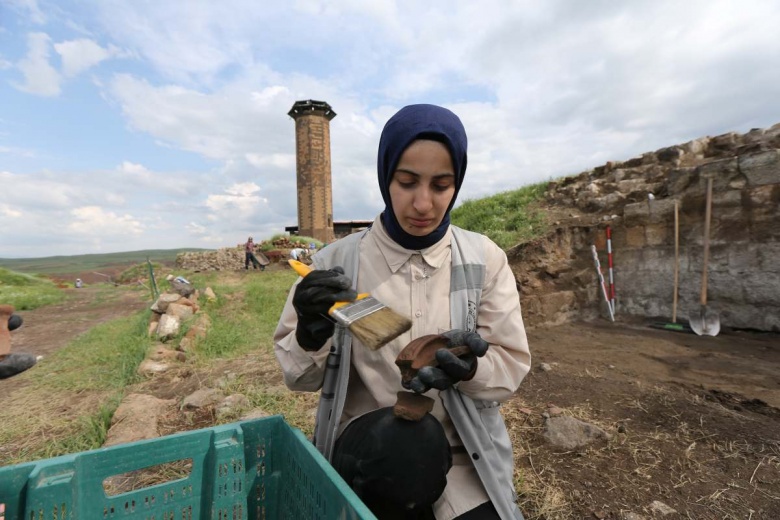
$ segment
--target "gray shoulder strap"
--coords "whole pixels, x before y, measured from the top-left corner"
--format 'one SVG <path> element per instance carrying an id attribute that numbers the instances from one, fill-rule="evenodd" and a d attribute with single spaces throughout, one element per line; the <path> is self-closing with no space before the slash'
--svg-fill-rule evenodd
<path id="1" fill-rule="evenodd" d="M 351 361 L 351 335 L 346 328 L 337 325 L 330 353 L 326 362 L 326 368 L 317 411 L 313 441 L 316 447 L 325 458 L 330 461 L 337 436 L 340 418 L 343 410 L 349 378 L 349 369 Z M 353 280 L 353 288 L 357 287 L 357 277 L 359 265 L 359 251 L 360 241 L 368 230 L 348 236 L 323 249 L 312 257 L 315 268 L 324 269 L 340 266 L 344 268 L 345 274 Z"/>
<path id="2" fill-rule="evenodd" d="M 452 269 L 450 290 L 451 296 L 451 321 L 453 325 L 470 331 L 476 330 L 476 318 L 479 306 L 486 273 L 484 239 L 483 235 L 452 226 L 453 239 L 451 244 L 452 264 Z"/>
<path id="3" fill-rule="evenodd" d="M 340 266 L 344 268 L 345 274 L 353 280 L 353 289 L 357 284 L 357 274 L 359 259 L 359 243 L 368 231 L 368 229 L 349 235 L 341 239 L 335 243 L 322 249 L 312 256 L 313 266 L 318 269 L 328 269 L 336 266 Z"/>

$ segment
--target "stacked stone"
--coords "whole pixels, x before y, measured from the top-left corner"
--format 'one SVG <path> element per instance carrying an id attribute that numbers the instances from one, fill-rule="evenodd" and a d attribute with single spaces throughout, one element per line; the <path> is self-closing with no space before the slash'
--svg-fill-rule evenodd
<path id="1" fill-rule="evenodd" d="M 550 262 L 524 272 L 517 278 L 525 291 L 524 306 L 540 323 L 559 322 L 570 317 L 589 318 L 600 305 L 596 275 L 588 249 L 592 243 L 605 255 L 605 225 L 612 225 L 619 316 L 653 317 L 667 320 L 672 316 L 674 257 L 674 201 L 680 207 L 679 318 L 684 321 L 699 305 L 703 252 L 703 233 L 707 178 L 713 178 L 712 232 L 708 280 L 708 306 L 718 311 L 723 326 L 780 332 L 780 243 L 780 123 L 766 130 L 756 128 L 745 134 L 730 133 L 664 148 L 624 162 L 613 162 L 550 184 L 545 197 L 551 205 L 567 208 L 572 219 L 544 240 L 550 244 L 531 243 L 518 246 L 513 254 L 526 258 L 540 248 Z"/>
<path id="2" fill-rule="evenodd" d="M 213 271 L 232 270 L 243 268 L 244 264 L 245 255 L 243 247 L 234 247 L 230 248 L 223 248 L 216 251 L 198 252 L 186 252 L 177 254 L 176 263 L 177 268 L 196 272 L 205 271 Z"/>
<path id="3" fill-rule="evenodd" d="M 223 248 L 216 251 L 196 252 L 186 252 L 177 254 L 176 268 L 195 272 L 216 271 L 225 271 L 243 269 L 245 262 L 245 252 L 243 246 L 232 248 Z M 262 251 L 258 245 L 255 249 L 257 255 L 263 254 L 273 264 L 288 258 L 290 249 L 297 247 L 309 247 L 305 244 L 284 239 L 272 242 L 277 249 Z"/>
<path id="4" fill-rule="evenodd" d="M 230 248 L 223 248 L 216 251 L 196 252 L 187 252 L 178 254 L 176 260 L 176 267 L 183 270 L 187 270 L 195 272 L 214 271 L 225 271 L 243 269 L 245 262 L 245 251 L 243 246 Z M 283 253 L 276 251 L 263 251 L 257 246 L 255 250 L 257 255 L 262 254 L 266 256 L 271 262 L 278 262 Z"/>
<path id="5" fill-rule="evenodd" d="M 160 295 L 151 308 L 152 312 L 150 319 L 149 332 L 150 336 L 155 336 L 162 342 L 166 342 L 177 336 L 181 328 L 182 322 L 188 320 L 198 312 L 200 308 L 197 302 L 198 293 L 197 292 L 188 298 L 177 293 L 165 292 Z"/>
<path id="6" fill-rule="evenodd" d="M 162 399 L 152 395 L 133 393 L 126 396 L 114 413 L 104 446 L 109 446 L 158 437 L 162 419 L 178 413 L 191 415 L 200 409 L 213 408 L 217 419 L 228 417 L 240 420 L 268 416 L 266 412 L 258 408 L 252 409 L 249 399 L 243 394 L 229 392 L 229 379 L 235 379 L 235 374 L 228 374 L 215 383 L 221 390 L 203 387 L 186 396 L 176 396 L 184 399 Z M 191 351 L 197 341 L 206 337 L 211 325 L 208 315 L 201 311 L 197 302 L 199 297 L 197 292 L 191 294 L 189 298 L 174 292 L 166 292 L 161 295 L 153 305 L 149 333 L 157 336 L 159 342 L 152 347 L 138 369 L 140 375 L 150 378 L 158 377 L 173 380 L 189 377 L 192 372 L 186 369 L 178 370 L 187 359 L 185 353 Z M 112 495 L 137 489 L 139 482 L 146 482 L 159 476 L 155 467 L 109 477 L 104 484 Z M 175 351 L 166 345 L 178 335 L 178 328 L 182 320 L 194 320 Z M 212 289 L 207 287 L 203 292 L 203 297 L 210 302 L 216 301 L 216 296 Z"/>
<path id="7" fill-rule="evenodd" d="M 591 170 L 550 183 L 546 195 L 548 201 L 557 205 L 574 207 L 585 213 L 599 213 L 620 214 L 627 204 L 645 201 L 651 193 L 656 198 L 676 195 L 688 187 L 693 172 L 704 164 L 737 157 L 760 155 L 764 152 L 773 152 L 780 148 L 780 123 L 767 130 L 754 129 L 745 134 L 729 133 L 714 137 L 705 137 L 679 145 L 663 148 L 623 162 L 610 162 Z"/>
<path id="8" fill-rule="evenodd" d="M 299 240 L 295 239 L 291 239 L 287 237 L 282 237 L 273 241 L 272 243 L 275 248 L 282 249 L 305 248 L 309 248 L 309 244 Z"/>

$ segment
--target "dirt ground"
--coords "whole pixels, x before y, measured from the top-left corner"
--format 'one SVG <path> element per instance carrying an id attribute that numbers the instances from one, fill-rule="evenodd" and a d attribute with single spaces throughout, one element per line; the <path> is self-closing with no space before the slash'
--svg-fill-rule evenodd
<path id="1" fill-rule="evenodd" d="M 70 288 L 62 289 L 66 295 L 66 300 L 59 304 L 47 306 L 30 311 L 22 311 L 16 312 L 24 319 L 23 326 L 11 333 L 13 352 L 27 353 L 44 357 L 67 345 L 73 339 L 100 324 L 138 311 L 149 305 L 148 300 L 139 292 L 119 291 L 113 292 L 104 290 L 108 287 L 104 284 L 87 286 L 80 289 Z M 0 404 L 4 395 L 10 395 L 23 384 L 21 379 L 13 378 L 0 380 Z"/>
<path id="2" fill-rule="evenodd" d="M 22 311 L 16 312 L 24 318 L 23 326 L 12 333 L 12 350 L 45 356 L 64 346 L 77 336 L 100 324 L 138 311 L 149 305 L 148 295 L 139 292 L 119 291 L 114 292 L 106 291 L 104 286 L 93 285 L 78 289 L 62 289 L 66 295 L 66 300 L 60 304 L 47 306 L 31 311 Z"/>
<path id="3" fill-rule="evenodd" d="M 663 518 L 720 519 L 780 519 L 780 339 L 778 335 L 723 331 L 717 338 L 653 329 L 640 322 L 599 323 L 579 323 L 528 330 L 534 366 L 515 397 L 504 409 L 515 446 L 517 463 L 525 478 L 521 506 L 528 518 L 587 518 L 632 520 L 663 517 L 658 501 L 675 510 Z M 46 356 L 98 323 L 137 311 L 148 304 L 140 293 L 117 291 L 118 296 L 95 303 L 96 288 L 67 289 L 68 299 L 64 304 L 23 312 L 25 326 L 12 333 L 13 349 Z M 544 415 L 551 413 L 569 415 L 604 428 L 612 439 L 579 450 L 567 451 L 552 448 L 542 437 Z M 159 397 L 172 398 L 191 388 L 156 388 Z M 0 381 L 0 395 L 6 394 L 17 384 L 13 378 Z"/>
<path id="4" fill-rule="evenodd" d="M 653 518 L 663 516 L 651 506 L 656 500 L 677 511 L 666 518 L 727 519 L 780 519 L 780 336 L 767 334 L 726 333 L 713 337 L 651 329 L 640 323 L 620 324 L 600 322 L 571 324 L 528 331 L 534 366 L 509 408 L 514 408 L 515 446 L 524 446 L 517 461 L 542 494 L 563 494 L 556 499 L 569 502 L 573 518 L 627 518 Z M 552 404 L 564 413 L 601 427 L 611 435 L 611 441 L 574 452 L 553 449 L 542 439 L 543 413 Z M 542 362 L 551 366 L 547 372 L 539 368 Z M 552 497 L 546 507 L 553 507 L 557 500 Z"/>

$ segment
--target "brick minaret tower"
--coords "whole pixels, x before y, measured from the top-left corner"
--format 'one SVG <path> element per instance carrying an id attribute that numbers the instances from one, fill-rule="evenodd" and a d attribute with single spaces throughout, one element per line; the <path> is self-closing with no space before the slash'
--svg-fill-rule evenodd
<path id="1" fill-rule="evenodd" d="M 310 100 L 296 102 L 288 113 L 295 121 L 296 129 L 296 143 L 298 223 L 298 235 L 311 237 L 326 243 L 334 241 L 332 201 L 330 143 L 329 121 L 337 115 L 326 102 Z"/>

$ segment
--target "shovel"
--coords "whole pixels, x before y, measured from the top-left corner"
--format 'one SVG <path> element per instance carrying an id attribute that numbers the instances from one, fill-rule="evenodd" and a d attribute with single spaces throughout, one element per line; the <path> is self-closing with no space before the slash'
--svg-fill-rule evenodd
<path id="1" fill-rule="evenodd" d="M 674 229 L 675 251 L 674 280 L 673 308 L 672 319 L 672 323 L 676 325 L 677 317 L 678 291 L 679 283 L 679 200 L 674 200 Z"/>
<path id="2" fill-rule="evenodd" d="M 674 239 L 675 243 L 674 264 L 673 298 L 672 313 L 672 322 L 660 322 L 651 324 L 650 327 L 680 332 L 693 332 L 690 326 L 681 323 L 677 323 L 678 292 L 679 286 L 679 200 L 674 200 Z"/>
<path id="3" fill-rule="evenodd" d="M 720 330 L 720 323 L 719 316 L 717 312 L 707 307 L 707 274 L 709 255 L 709 239 L 711 219 L 712 191 L 713 180 L 710 176 L 707 180 L 706 207 L 704 233 L 704 248 L 703 267 L 700 300 L 701 307 L 698 313 L 694 312 L 689 319 L 689 324 L 692 330 L 698 335 L 702 335 L 717 336 Z"/>

